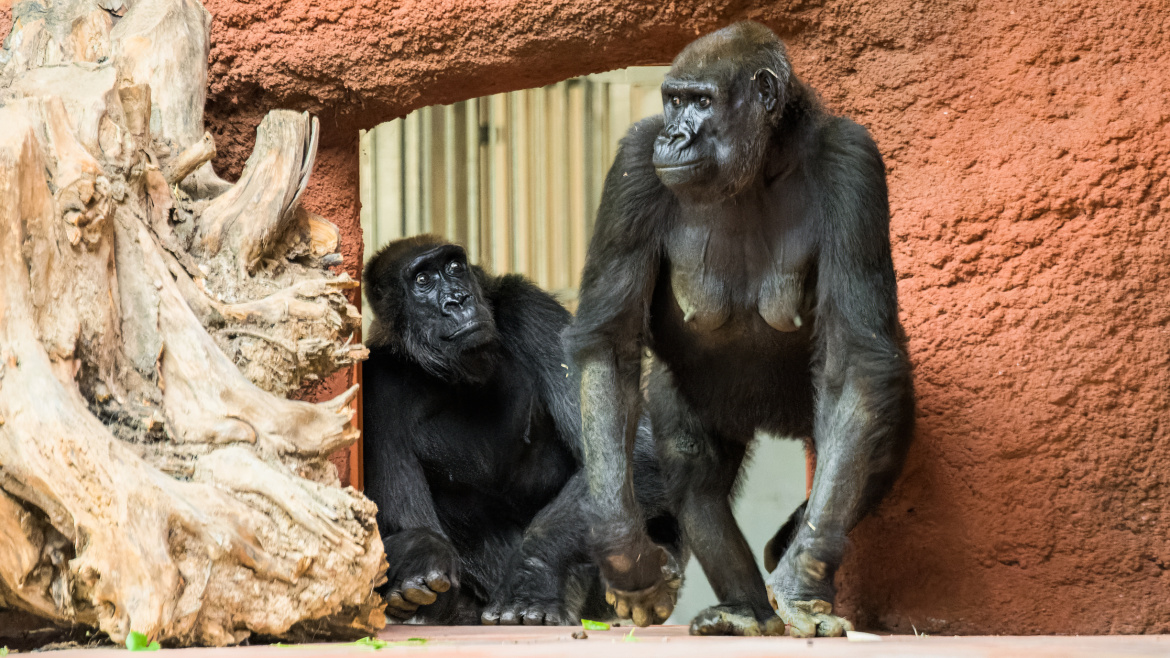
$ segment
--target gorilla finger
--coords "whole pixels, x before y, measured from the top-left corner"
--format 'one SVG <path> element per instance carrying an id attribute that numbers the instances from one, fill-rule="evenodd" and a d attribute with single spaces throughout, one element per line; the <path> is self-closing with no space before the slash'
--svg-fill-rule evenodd
<path id="1" fill-rule="evenodd" d="M 607 589 L 605 593 L 605 598 L 607 603 L 612 606 L 616 605 L 617 599 L 615 593 L 611 590 Z"/>
<path id="2" fill-rule="evenodd" d="M 659 600 L 655 605 L 654 609 L 654 613 L 657 619 L 658 623 L 665 621 L 670 615 L 673 610 L 674 606 L 673 602 Z"/>
<path id="3" fill-rule="evenodd" d="M 829 615 L 817 615 L 817 632 L 819 636 L 826 637 L 839 637 L 844 635 L 846 631 L 850 631 L 854 630 L 852 624 L 847 620 L 840 617 Z"/>
<path id="4" fill-rule="evenodd" d="M 523 613 L 523 625 L 543 625 L 545 616 L 542 610 L 536 609 L 529 609 Z"/>
<path id="5" fill-rule="evenodd" d="M 406 609 L 389 606 L 385 610 L 386 614 L 398 621 L 406 621 L 415 615 L 417 608 Z"/>
<path id="6" fill-rule="evenodd" d="M 416 577 L 402 584 L 402 597 L 414 603 L 421 605 L 431 605 L 439 595 L 434 592 L 423 583 L 421 577 Z"/>
<path id="7" fill-rule="evenodd" d="M 428 588 L 437 593 L 442 593 L 448 591 L 453 585 L 446 575 L 436 571 L 434 571 L 426 577 L 425 581 Z"/>
<path id="8" fill-rule="evenodd" d="M 437 600 L 437 594 L 424 586 L 420 585 L 406 587 L 403 591 L 403 598 L 418 605 L 429 605 L 433 603 Z"/>
<path id="9" fill-rule="evenodd" d="M 783 620 L 778 616 L 774 616 L 766 622 L 759 624 L 759 629 L 761 634 L 767 636 L 783 636 L 786 632 L 787 626 Z"/>
<path id="10" fill-rule="evenodd" d="M 630 603 L 624 598 L 619 598 L 614 605 L 615 613 L 619 618 L 626 619 L 630 619 Z"/>
<path id="11" fill-rule="evenodd" d="M 824 600 L 815 599 L 807 602 L 798 602 L 798 604 L 804 611 L 819 615 L 823 614 L 827 615 L 832 613 L 832 605 Z"/>
<path id="12" fill-rule="evenodd" d="M 502 612 L 499 617 L 499 625 L 518 625 L 521 621 L 514 610 L 509 609 Z"/>
<path id="13" fill-rule="evenodd" d="M 417 610 L 418 605 L 403 598 L 402 593 L 398 591 L 394 591 L 386 598 L 386 602 L 389 608 L 413 614 Z"/>
<path id="14" fill-rule="evenodd" d="M 817 625 L 817 635 L 821 637 L 841 637 L 844 633 L 844 627 L 840 618 L 829 616 L 820 616 Z"/>
<path id="15" fill-rule="evenodd" d="M 386 608 L 386 616 L 391 618 L 396 622 L 404 622 L 408 619 L 414 616 L 414 612 L 406 612 L 399 610 L 394 610 L 390 608 Z"/>
<path id="16" fill-rule="evenodd" d="M 817 625 L 814 620 L 804 615 L 797 614 L 787 621 L 787 631 L 789 636 L 799 638 L 810 638 L 816 636 Z"/>
<path id="17" fill-rule="evenodd" d="M 726 623 L 718 619 L 705 619 L 697 618 L 691 622 L 690 634 L 707 636 L 714 635 L 727 635 Z"/>
<path id="18" fill-rule="evenodd" d="M 652 612 L 649 608 L 641 606 L 636 606 L 633 611 L 632 619 L 635 625 L 639 627 L 646 627 L 651 625 L 654 621 Z"/>

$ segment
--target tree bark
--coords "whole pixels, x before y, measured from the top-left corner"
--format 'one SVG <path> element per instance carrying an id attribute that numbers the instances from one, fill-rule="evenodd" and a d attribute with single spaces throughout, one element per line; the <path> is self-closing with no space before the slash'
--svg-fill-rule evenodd
<path id="1" fill-rule="evenodd" d="M 255 152 L 235 185 L 220 180 L 209 167 L 216 148 L 202 126 L 210 18 L 198 0 L 59 0 L 16 5 L 13 29 L 0 53 L 0 604 L 62 624 L 90 624 L 120 643 L 132 629 L 172 645 L 228 645 L 256 634 L 281 637 L 366 634 L 383 626 L 381 602 L 373 591 L 386 567 L 372 503 L 351 488 L 342 489 L 327 455 L 358 440 L 351 403 L 357 387 L 321 405 L 289 400 L 288 392 L 365 357 L 365 348 L 351 340 L 361 318 L 343 294 L 358 283 L 326 268 L 339 262 L 337 228 L 298 206 L 316 155 L 317 122 L 306 114 L 275 110 L 259 127 Z"/>

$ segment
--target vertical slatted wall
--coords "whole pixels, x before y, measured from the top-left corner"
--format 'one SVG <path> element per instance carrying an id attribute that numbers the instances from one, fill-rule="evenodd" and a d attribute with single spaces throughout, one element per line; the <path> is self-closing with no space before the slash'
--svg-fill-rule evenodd
<path id="1" fill-rule="evenodd" d="M 424 233 L 439 234 L 465 246 L 472 261 L 495 273 L 521 272 L 557 296 L 571 308 L 575 308 L 577 287 L 605 175 L 616 153 L 617 143 L 633 122 L 662 111 L 659 87 L 666 67 L 639 67 L 574 79 L 545 87 L 479 98 L 446 106 L 427 107 L 361 134 L 361 216 L 367 259 L 378 247 L 395 238 Z"/>

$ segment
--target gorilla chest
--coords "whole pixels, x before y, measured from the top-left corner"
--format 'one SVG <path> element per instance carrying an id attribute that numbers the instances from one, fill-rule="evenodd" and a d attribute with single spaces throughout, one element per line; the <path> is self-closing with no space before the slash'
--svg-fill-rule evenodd
<path id="1" fill-rule="evenodd" d="M 494 381 L 484 386 L 450 387 L 429 398 L 432 403 L 422 410 L 419 426 L 422 431 L 416 446 L 416 453 L 433 485 L 448 488 L 468 488 L 482 490 L 497 490 L 506 486 L 515 470 L 529 468 L 557 460 L 551 418 L 528 383 L 518 377 L 513 381 Z"/>
<path id="2" fill-rule="evenodd" d="M 722 221 L 709 221 L 683 222 L 668 234 L 665 246 L 666 265 L 671 291 L 682 316 L 682 323 L 687 330 L 702 333 L 710 333 L 732 325 L 739 327 L 761 321 L 773 330 L 787 333 L 799 330 L 809 318 L 807 285 L 813 258 L 813 242 L 803 223 L 757 221 L 745 222 L 739 216 Z"/>

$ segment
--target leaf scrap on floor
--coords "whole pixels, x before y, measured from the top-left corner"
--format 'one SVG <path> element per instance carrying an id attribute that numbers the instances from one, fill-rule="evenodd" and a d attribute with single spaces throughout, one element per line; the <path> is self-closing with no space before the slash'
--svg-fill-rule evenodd
<path id="1" fill-rule="evenodd" d="M 609 623 L 595 621 L 587 619 L 582 619 L 581 622 L 582 627 L 586 630 L 610 630 L 611 627 Z"/>
<path id="2" fill-rule="evenodd" d="M 851 642 L 874 642 L 881 641 L 881 636 L 875 634 L 850 630 L 846 630 L 846 634 L 847 640 Z"/>
<path id="3" fill-rule="evenodd" d="M 156 651 L 160 649 L 160 644 L 156 641 L 150 641 L 148 637 L 144 634 L 136 631 L 131 631 L 127 637 L 125 644 L 127 649 L 131 651 Z"/>

